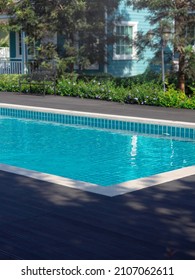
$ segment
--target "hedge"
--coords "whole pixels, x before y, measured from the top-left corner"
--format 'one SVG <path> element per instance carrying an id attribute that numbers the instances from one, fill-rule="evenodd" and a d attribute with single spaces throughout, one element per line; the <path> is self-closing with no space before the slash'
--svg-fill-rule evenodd
<path id="1" fill-rule="evenodd" d="M 152 105 L 158 106 L 182 108 L 195 109 L 195 88 L 190 97 L 186 95 L 182 92 L 175 89 L 174 85 L 169 85 L 166 92 L 163 91 L 161 82 L 151 81 L 142 81 L 134 78 L 128 82 L 123 79 L 119 83 L 119 79 L 114 79 L 110 77 L 103 78 L 97 77 L 87 78 L 78 78 L 74 76 L 68 76 L 58 79 L 56 94 L 62 96 L 71 96 L 83 98 L 87 98 L 104 100 L 131 104 Z M 0 91 L 7 92 L 19 92 L 18 79 L 20 75 L 0 75 Z M 41 93 L 42 89 L 40 86 L 36 85 L 32 88 L 32 92 L 37 94 Z M 29 93 L 29 85 L 22 85 L 22 93 Z M 46 89 L 46 94 L 53 94 L 53 89 L 51 85 Z"/>

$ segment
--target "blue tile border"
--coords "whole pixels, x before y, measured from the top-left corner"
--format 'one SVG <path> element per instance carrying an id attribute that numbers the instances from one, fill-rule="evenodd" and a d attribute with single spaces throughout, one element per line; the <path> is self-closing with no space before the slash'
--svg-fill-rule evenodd
<path id="1" fill-rule="evenodd" d="M 12 117 L 24 119 L 44 121 L 48 122 L 52 122 L 62 124 L 74 125 L 78 125 L 95 128 L 124 131 L 128 132 L 159 136 L 180 138 L 183 140 L 195 140 L 195 128 L 182 127 L 158 124 L 146 123 L 134 122 L 117 120 L 108 118 L 106 119 L 94 117 L 73 115 L 48 112 L 33 111 L 29 110 L 11 108 L 7 108 L 1 107 L 0 110 L 0 116 Z"/>

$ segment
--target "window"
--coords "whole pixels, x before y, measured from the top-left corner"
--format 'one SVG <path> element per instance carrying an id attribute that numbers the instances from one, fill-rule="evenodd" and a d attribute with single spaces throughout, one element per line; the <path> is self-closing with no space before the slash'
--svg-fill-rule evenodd
<path id="1" fill-rule="evenodd" d="M 16 55 L 17 57 L 21 57 L 22 55 L 22 32 L 17 32 L 16 35 Z M 35 43 L 31 42 L 28 46 L 28 55 L 30 56 L 34 56 L 35 54 Z"/>
<path id="2" fill-rule="evenodd" d="M 114 34 L 115 32 L 116 37 L 116 41 L 114 45 L 114 52 L 113 59 L 118 59 L 122 60 L 131 59 L 134 57 L 135 57 L 135 49 L 133 45 L 132 45 L 130 41 L 133 40 L 137 31 L 137 23 L 135 22 L 122 22 L 120 23 L 115 25 Z"/>
<path id="3" fill-rule="evenodd" d="M 116 55 L 131 55 L 132 53 L 132 45 L 129 45 L 128 41 L 128 38 L 132 38 L 132 31 L 133 27 L 131 26 L 116 26 L 116 37 L 117 35 L 116 44 Z"/>

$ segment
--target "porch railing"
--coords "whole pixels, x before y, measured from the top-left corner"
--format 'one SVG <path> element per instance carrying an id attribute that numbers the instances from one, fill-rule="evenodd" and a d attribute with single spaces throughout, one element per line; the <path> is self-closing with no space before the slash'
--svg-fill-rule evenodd
<path id="1" fill-rule="evenodd" d="M 21 74 L 22 72 L 22 62 L 20 61 L 16 61 L 4 60 L 0 60 L 0 74 Z"/>
<path id="2" fill-rule="evenodd" d="M 36 61 L 29 61 L 24 70 L 24 64 L 23 66 L 22 61 L 16 61 L 8 59 L 0 59 L 0 74 L 19 74 L 30 73 L 35 70 L 38 69 L 39 69 L 40 65 L 36 63 L 38 62 Z M 56 68 L 56 63 L 55 61 L 51 61 L 47 63 L 53 68 Z"/>

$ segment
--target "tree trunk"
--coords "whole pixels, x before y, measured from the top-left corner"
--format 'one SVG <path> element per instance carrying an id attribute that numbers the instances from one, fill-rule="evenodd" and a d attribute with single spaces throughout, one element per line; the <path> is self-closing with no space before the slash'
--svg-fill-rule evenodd
<path id="1" fill-rule="evenodd" d="M 74 71 L 74 63 L 70 63 L 69 65 L 69 69 L 70 73 L 73 73 Z"/>
<path id="2" fill-rule="evenodd" d="M 178 79 L 178 88 L 183 92 L 185 92 L 185 71 L 184 73 L 185 67 L 185 55 L 184 53 L 180 53 L 179 60 L 179 64 Z"/>
<path id="3" fill-rule="evenodd" d="M 183 73 L 179 73 L 178 82 L 178 87 L 181 91 L 185 93 L 185 74 Z"/>

